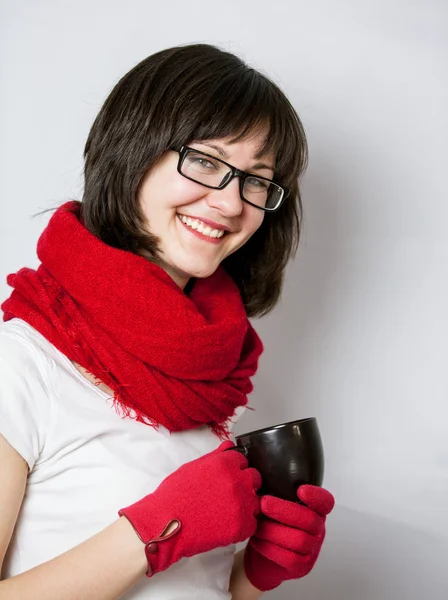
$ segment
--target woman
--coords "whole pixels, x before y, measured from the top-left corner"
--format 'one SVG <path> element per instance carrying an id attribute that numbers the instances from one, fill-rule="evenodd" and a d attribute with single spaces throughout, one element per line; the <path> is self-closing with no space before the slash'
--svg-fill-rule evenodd
<path id="1" fill-rule="evenodd" d="M 67 202 L 55 212 L 38 242 L 39 269 L 23 269 L 7 278 L 14 291 L 2 306 L 5 321 L 0 330 L 0 466 L 4 485 L 0 492 L 0 561 L 3 565 L 0 600 L 174 599 L 193 598 L 248 600 L 310 571 L 323 543 L 326 516 L 334 506 L 331 493 L 309 485 L 298 489 L 303 505 L 257 495 L 261 477 L 238 452 L 229 452 L 231 426 L 247 402 L 262 345 L 247 318 L 268 313 L 279 299 L 285 266 L 298 245 L 301 209 L 298 181 L 306 162 L 306 141 L 300 121 L 282 92 L 268 79 L 231 54 L 207 45 L 193 45 L 164 50 L 142 61 L 117 83 L 95 120 L 85 147 L 85 186 L 82 202 Z M 249 539 L 246 549 L 236 554 L 234 544 Z"/>

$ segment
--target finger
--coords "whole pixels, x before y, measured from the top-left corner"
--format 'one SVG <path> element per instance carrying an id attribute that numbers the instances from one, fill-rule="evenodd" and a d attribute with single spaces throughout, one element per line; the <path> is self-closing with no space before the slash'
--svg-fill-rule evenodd
<path id="1" fill-rule="evenodd" d="M 324 517 L 329 514 L 330 514 L 334 507 L 335 501 L 334 497 L 330 492 L 323 488 L 316 486 L 306 484 L 299 487 L 297 494 L 300 500 L 310 508 Z"/>
<path id="2" fill-rule="evenodd" d="M 261 487 L 262 483 L 262 479 L 261 475 L 257 469 L 253 468 L 248 468 L 244 470 L 246 471 L 244 472 L 248 474 L 252 480 L 252 484 L 254 489 L 257 490 Z"/>
<path id="3" fill-rule="evenodd" d="M 280 547 L 275 544 L 271 543 L 252 537 L 250 540 L 250 547 L 258 552 L 267 559 L 284 568 L 290 573 L 295 573 L 300 563 L 301 570 L 308 571 L 309 566 L 313 564 L 315 558 L 313 554 L 303 556 L 299 556 L 296 552 L 286 549 Z"/>
<path id="4" fill-rule="evenodd" d="M 271 496 L 267 495 L 262 497 L 260 504 L 261 513 L 282 524 L 302 530 L 312 535 L 317 535 L 322 532 L 324 525 L 324 518 L 319 514 L 308 507 L 303 505 Z"/>
<path id="5" fill-rule="evenodd" d="M 223 452 L 231 448 L 235 447 L 235 444 L 230 440 L 225 440 L 212 452 L 214 453 Z"/>
<path id="6" fill-rule="evenodd" d="M 311 535 L 303 531 L 283 525 L 269 519 L 260 520 L 254 537 L 258 539 L 273 543 L 280 547 L 302 555 L 310 554 L 313 550 L 320 543 L 320 537 Z"/>
<path id="7" fill-rule="evenodd" d="M 230 440 L 226 440 L 219 445 L 211 454 L 217 453 L 220 454 L 220 459 L 239 467 L 241 470 L 248 468 L 248 460 L 244 453 L 234 450 L 238 447 Z"/>

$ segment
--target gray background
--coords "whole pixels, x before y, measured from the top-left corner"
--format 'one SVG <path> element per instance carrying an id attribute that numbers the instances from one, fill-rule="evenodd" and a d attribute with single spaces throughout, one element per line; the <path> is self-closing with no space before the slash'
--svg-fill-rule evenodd
<path id="1" fill-rule="evenodd" d="M 303 187 L 306 217 L 303 241 L 297 259 L 290 266 L 282 302 L 273 314 L 255 323 L 266 347 L 251 402 L 257 412 L 247 411 L 236 428 L 239 432 L 300 417 L 317 415 L 324 438 L 327 462 L 325 484 L 337 497 L 337 507 L 328 523 L 328 538 L 319 563 L 308 578 L 286 584 L 267 596 L 278 599 L 411 600 L 426 597 L 437 600 L 447 599 L 448 519 L 447 375 L 448 303 L 446 223 L 448 219 L 447 185 L 448 83 L 447 79 L 448 5 L 444 0 L 248 1 L 195 2 L 172 0 L 163 3 L 137 0 L 17 1 L 0 1 L 0 300 L 8 296 L 5 275 L 25 265 L 36 266 L 35 244 L 47 218 L 30 219 L 33 213 L 81 195 L 82 148 L 91 123 L 113 83 L 138 61 L 157 50 L 182 43 L 204 41 L 232 50 L 272 77 L 288 94 L 305 124 L 312 156 Z"/>

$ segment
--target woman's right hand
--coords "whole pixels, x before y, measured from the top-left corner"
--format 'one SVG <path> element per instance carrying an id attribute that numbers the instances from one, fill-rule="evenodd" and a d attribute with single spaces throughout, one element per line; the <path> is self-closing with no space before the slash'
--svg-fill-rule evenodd
<path id="1" fill-rule="evenodd" d="M 148 576 L 167 569 L 170 565 L 184 557 L 188 557 L 245 540 L 253 534 L 257 527 L 257 516 L 260 512 L 259 499 L 256 493 L 262 483 L 259 471 L 248 467 L 247 459 L 239 452 L 226 452 L 235 445 L 227 440 L 212 452 L 183 465 L 165 479 L 155 491 L 129 507 L 120 510 L 119 514 L 127 518 L 144 544 L 148 563 Z"/>

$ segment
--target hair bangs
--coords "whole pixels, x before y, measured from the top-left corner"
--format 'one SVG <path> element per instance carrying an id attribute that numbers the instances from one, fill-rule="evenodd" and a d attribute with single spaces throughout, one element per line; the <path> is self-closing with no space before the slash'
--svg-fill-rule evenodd
<path id="1" fill-rule="evenodd" d="M 183 130 L 184 139 L 179 139 L 174 143 L 183 144 L 210 139 L 230 138 L 230 144 L 263 132 L 263 141 L 257 153 L 257 158 L 270 154 L 274 154 L 276 161 L 275 178 L 288 187 L 294 187 L 294 183 L 305 166 L 307 150 L 302 126 L 288 100 L 268 78 L 258 72 L 245 66 L 238 70 L 216 80 L 215 85 L 209 80 L 203 95 L 199 94 L 197 88 L 191 91 L 191 98 L 184 98 L 184 109 L 179 117 L 180 122 L 191 124 L 188 131 Z"/>

